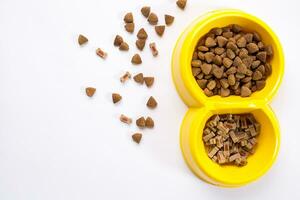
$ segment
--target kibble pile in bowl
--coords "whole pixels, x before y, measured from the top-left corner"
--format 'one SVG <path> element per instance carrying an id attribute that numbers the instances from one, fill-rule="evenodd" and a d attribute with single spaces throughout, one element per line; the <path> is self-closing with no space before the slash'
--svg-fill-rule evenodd
<path id="1" fill-rule="evenodd" d="M 264 44 L 259 34 L 255 32 L 250 32 L 245 30 L 239 25 L 234 24 L 221 28 L 213 28 L 210 32 L 200 39 L 194 51 L 191 63 L 192 69 L 192 73 L 198 84 L 203 90 L 206 96 L 211 97 L 209 96 L 219 95 L 223 97 L 226 97 L 230 95 L 235 95 L 243 97 L 249 97 L 253 92 L 261 90 L 265 87 L 267 78 L 272 72 L 270 61 L 273 55 L 273 50 L 271 45 Z"/>

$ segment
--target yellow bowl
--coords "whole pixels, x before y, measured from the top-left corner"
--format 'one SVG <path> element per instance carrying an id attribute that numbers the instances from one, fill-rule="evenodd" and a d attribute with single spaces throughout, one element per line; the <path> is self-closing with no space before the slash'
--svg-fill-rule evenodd
<path id="1" fill-rule="evenodd" d="M 264 174 L 272 165 L 276 158 L 279 148 L 280 141 L 279 124 L 274 114 L 268 104 L 277 92 L 283 77 L 284 71 L 284 59 L 282 47 L 277 37 L 271 29 L 261 20 L 253 16 L 238 10 L 218 10 L 206 14 L 196 19 L 192 24 L 187 27 L 178 40 L 174 49 L 172 61 L 172 73 L 174 82 L 177 90 L 180 96 L 185 103 L 190 108 L 183 121 L 181 129 L 181 147 L 185 160 L 193 172 L 199 177 L 205 181 L 212 184 L 227 187 L 236 187 L 244 185 L 255 180 Z M 192 74 L 191 67 L 191 62 L 194 49 L 199 39 L 215 27 L 223 27 L 231 24 L 238 24 L 250 31 L 255 31 L 260 34 L 264 43 L 269 44 L 273 46 L 274 55 L 271 61 L 272 68 L 272 72 L 271 76 L 267 78 L 266 85 L 263 90 L 253 93 L 250 97 L 244 98 L 237 96 L 221 97 L 219 96 L 207 97 L 197 83 Z M 209 117 L 215 114 L 230 113 L 245 113 L 247 112 L 253 113 L 256 119 L 261 123 L 262 127 L 256 153 L 248 158 L 248 163 L 245 167 L 227 166 L 220 166 L 209 159 L 206 153 L 202 139 L 202 132 L 205 124 Z"/>

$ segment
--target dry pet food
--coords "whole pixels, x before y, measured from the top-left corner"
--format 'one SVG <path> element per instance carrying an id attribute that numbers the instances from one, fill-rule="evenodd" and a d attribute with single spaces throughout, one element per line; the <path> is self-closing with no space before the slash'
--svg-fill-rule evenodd
<path id="1" fill-rule="evenodd" d="M 146 121 L 144 117 L 140 117 L 140 118 L 136 120 L 136 125 L 140 128 L 144 128 L 146 125 Z"/>
<path id="2" fill-rule="evenodd" d="M 96 54 L 100 57 L 104 59 L 107 57 L 107 53 L 100 48 L 97 48 L 96 50 Z"/>
<path id="3" fill-rule="evenodd" d="M 154 121 L 151 117 L 147 117 L 146 120 L 146 127 L 149 128 L 153 128 L 154 126 Z"/>
<path id="4" fill-rule="evenodd" d="M 272 46 L 264 44 L 258 33 L 246 31 L 239 25 L 234 24 L 226 27 L 213 29 L 203 37 L 199 41 L 194 51 L 194 54 L 191 63 L 192 69 L 192 73 L 198 84 L 203 90 L 207 97 L 218 95 L 225 97 L 231 95 L 235 95 L 243 97 L 249 97 L 253 92 L 261 90 L 265 87 L 267 78 L 272 72 L 270 61 L 273 55 L 273 50 Z"/>
<path id="5" fill-rule="evenodd" d="M 129 46 L 126 42 L 122 42 L 119 47 L 119 50 L 124 51 L 128 51 L 129 50 Z"/>
<path id="6" fill-rule="evenodd" d="M 143 84 L 144 82 L 144 78 L 143 73 L 139 73 L 137 74 L 133 77 L 134 81 L 140 84 Z"/>
<path id="7" fill-rule="evenodd" d="M 133 141 L 139 144 L 142 138 L 142 134 L 140 133 L 136 133 L 132 135 L 132 137 Z"/>
<path id="8" fill-rule="evenodd" d="M 144 77 L 144 81 L 147 87 L 151 87 L 153 85 L 154 81 L 154 77 Z"/>
<path id="9" fill-rule="evenodd" d="M 148 18 L 148 22 L 152 25 L 156 25 L 158 22 L 158 18 L 156 14 L 154 13 L 150 13 L 149 17 Z"/>
<path id="10" fill-rule="evenodd" d="M 124 83 L 131 78 L 131 74 L 127 71 L 125 74 L 120 77 L 120 82 L 123 83 Z"/>
<path id="11" fill-rule="evenodd" d="M 133 18 L 133 14 L 131 12 L 127 13 L 124 17 L 124 22 L 127 23 L 133 23 L 134 19 Z"/>
<path id="12" fill-rule="evenodd" d="M 122 114 L 121 113 L 120 120 L 120 121 L 129 125 L 132 123 L 132 119 Z"/>
<path id="13" fill-rule="evenodd" d="M 142 51 L 144 49 L 146 41 L 145 39 L 137 39 L 136 42 L 136 47 L 140 50 Z"/>
<path id="14" fill-rule="evenodd" d="M 78 41 L 79 45 L 82 45 L 88 42 L 88 39 L 84 36 L 80 34 L 78 38 Z"/>
<path id="15" fill-rule="evenodd" d="M 257 143 L 257 137 L 260 133 L 260 124 L 257 122 L 252 114 L 223 114 L 221 115 L 215 115 L 210 118 L 207 122 L 203 131 L 203 136 L 202 138 L 207 150 L 208 157 L 210 158 L 219 164 L 231 164 L 239 166 L 243 166 L 247 164 L 247 157 L 250 155 L 255 153 L 255 146 Z"/>
<path id="16" fill-rule="evenodd" d="M 86 94 L 88 97 L 92 97 L 96 91 L 96 88 L 91 87 L 87 87 L 86 90 Z"/>
<path id="17" fill-rule="evenodd" d="M 146 107 L 153 109 L 157 107 L 157 103 L 155 99 L 153 99 L 155 98 L 151 96 L 148 100 L 146 105 L 148 106 Z"/>
<path id="18" fill-rule="evenodd" d="M 176 3 L 179 8 L 184 9 L 186 6 L 187 0 L 178 0 Z"/>
<path id="19" fill-rule="evenodd" d="M 121 95 L 117 93 L 113 93 L 112 96 L 112 100 L 114 104 L 119 102 L 120 100 L 121 102 L 122 96 Z"/>
<path id="20" fill-rule="evenodd" d="M 148 38 L 148 34 L 146 32 L 144 28 L 142 28 L 138 31 L 137 36 L 137 38 L 140 39 L 146 40 Z"/>
<path id="21" fill-rule="evenodd" d="M 153 43 L 150 43 L 149 46 L 151 50 L 153 56 L 156 57 L 158 55 L 158 51 L 156 47 L 156 45 L 153 41 Z"/>
<path id="22" fill-rule="evenodd" d="M 151 11 L 151 8 L 149 6 L 145 6 L 141 8 L 141 12 L 144 17 L 148 18 L 149 15 Z"/>
<path id="23" fill-rule="evenodd" d="M 165 17 L 165 24 L 169 26 L 170 25 L 174 22 L 174 17 L 170 15 L 166 14 Z"/>
<path id="24" fill-rule="evenodd" d="M 142 60 L 139 54 L 136 54 L 132 57 L 131 62 L 131 63 L 137 65 L 142 63 Z"/>
<path id="25" fill-rule="evenodd" d="M 120 35 L 116 35 L 116 36 L 114 40 L 114 46 L 118 46 L 118 47 L 123 43 L 123 39 Z"/>
<path id="26" fill-rule="evenodd" d="M 130 33 L 133 33 L 134 32 L 135 24 L 133 23 L 126 23 L 124 26 L 125 30 Z"/>
<path id="27" fill-rule="evenodd" d="M 163 35 L 165 30 L 165 26 L 163 25 L 158 25 L 160 26 L 155 26 L 155 30 L 158 35 L 161 36 Z"/>

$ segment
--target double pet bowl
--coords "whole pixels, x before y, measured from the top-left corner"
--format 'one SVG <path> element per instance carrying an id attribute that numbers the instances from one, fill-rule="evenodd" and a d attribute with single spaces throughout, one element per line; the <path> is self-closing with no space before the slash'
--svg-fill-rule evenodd
<path id="1" fill-rule="evenodd" d="M 271 29 L 261 20 L 253 16 L 237 10 L 217 10 L 209 13 L 197 19 L 187 27 L 178 40 L 173 53 L 172 64 L 172 73 L 174 82 L 177 90 L 181 98 L 189 108 L 184 118 L 181 126 L 180 141 L 182 153 L 186 162 L 195 175 L 208 183 L 224 187 L 238 187 L 244 185 L 257 179 L 268 171 L 276 159 L 279 149 L 280 141 L 279 124 L 269 104 L 279 87 L 284 73 L 284 59 L 282 47 L 277 37 Z M 265 88 L 260 91 L 255 92 L 249 97 L 243 98 L 239 96 L 220 97 L 220 96 L 207 97 L 197 83 L 192 74 L 191 63 L 193 52 L 199 39 L 207 33 L 213 28 L 220 27 L 224 27 L 230 24 L 237 24 L 251 31 L 255 31 L 259 33 L 264 43 L 272 45 L 274 54 L 271 61 L 272 69 L 272 74 L 267 78 Z M 230 165 L 222 166 L 211 160 L 207 155 L 205 147 L 202 139 L 203 129 L 208 119 L 215 114 L 224 114 L 226 113 L 238 114 L 247 113 L 252 113 L 261 125 L 261 131 L 255 153 L 248 157 L 248 165 L 241 167 Z"/>

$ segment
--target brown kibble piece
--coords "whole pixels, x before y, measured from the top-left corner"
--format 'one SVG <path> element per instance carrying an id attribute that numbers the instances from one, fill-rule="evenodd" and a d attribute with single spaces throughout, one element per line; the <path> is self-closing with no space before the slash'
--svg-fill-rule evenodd
<path id="1" fill-rule="evenodd" d="M 273 49 L 271 45 L 269 45 L 265 46 L 265 49 L 264 49 L 267 53 L 268 56 L 272 56 L 273 54 Z"/>
<path id="2" fill-rule="evenodd" d="M 139 54 L 136 54 L 132 57 L 131 62 L 133 64 L 138 65 L 142 63 L 142 60 Z"/>
<path id="3" fill-rule="evenodd" d="M 158 51 L 156 47 L 156 45 L 153 41 L 153 43 L 150 43 L 149 46 L 151 50 L 153 56 L 156 57 L 158 55 Z"/>
<path id="4" fill-rule="evenodd" d="M 149 17 L 148 18 L 148 22 L 152 25 L 156 25 L 158 22 L 158 18 L 156 14 L 154 13 L 150 13 Z"/>
<path id="5" fill-rule="evenodd" d="M 107 57 L 107 53 L 100 48 L 97 48 L 96 50 L 96 54 L 100 57 L 104 59 Z"/>
<path id="6" fill-rule="evenodd" d="M 237 46 L 241 48 L 246 47 L 247 42 L 245 38 L 244 37 L 240 37 L 237 41 Z"/>
<path id="7" fill-rule="evenodd" d="M 149 128 L 153 128 L 154 126 L 154 121 L 151 117 L 147 117 L 146 120 L 146 127 Z"/>
<path id="8" fill-rule="evenodd" d="M 155 98 L 151 96 L 148 100 L 146 105 L 148 105 L 146 106 L 152 109 L 156 108 L 157 107 L 157 103 L 155 99 L 153 99 Z"/>
<path id="9" fill-rule="evenodd" d="M 187 0 L 178 0 L 176 3 L 179 8 L 183 10 L 186 6 Z"/>
<path id="10" fill-rule="evenodd" d="M 266 61 L 267 56 L 267 52 L 265 51 L 261 51 L 263 52 L 258 52 L 256 56 L 258 60 L 259 59 L 261 62 L 265 63 Z"/>
<path id="11" fill-rule="evenodd" d="M 253 33 L 253 38 L 256 42 L 260 42 L 261 40 L 261 39 L 260 35 L 256 32 Z"/>
<path id="12" fill-rule="evenodd" d="M 261 72 L 257 70 L 253 73 L 252 78 L 252 79 L 256 81 L 257 80 L 263 79 L 262 78 L 263 76 Z"/>
<path id="13" fill-rule="evenodd" d="M 148 17 L 150 13 L 151 9 L 149 6 L 145 6 L 141 8 L 141 12 L 144 17 L 148 18 Z"/>
<path id="14" fill-rule="evenodd" d="M 210 64 L 205 63 L 200 66 L 203 73 L 206 75 L 210 74 L 210 73 L 212 69 L 212 65 Z"/>
<path id="15" fill-rule="evenodd" d="M 204 54 L 205 59 L 207 63 L 211 63 L 212 62 L 214 57 L 215 57 L 215 54 L 211 52 L 208 52 Z"/>
<path id="16" fill-rule="evenodd" d="M 115 39 L 114 40 L 114 46 L 120 46 L 123 41 L 123 39 L 120 35 L 116 35 Z"/>
<path id="17" fill-rule="evenodd" d="M 82 45 L 88 42 L 88 38 L 80 34 L 78 37 L 78 44 L 81 45 Z"/>
<path id="18" fill-rule="evenodd" d="M 252 92 L 248 87 L 244 86 L 242 86 L 241 89 L 241 97 L 246 97 L 250 96 Z"/>
<path id="19" fill-rule="evenodd" d="M 165 24 L 169 26 L 170 25 L 174 22 L 174 17 L 170 15 L 166 14 L 165 17 Z"/>
<path id="20" fill-rule="evenodd" d="M 146 121 L 144 117 L 140 117 L 140 118 L 136 120 L 136 125 L 140 128 L 144 128 L 146 125 Z"/>
<path id="21" fill-rule="evenodd" d="M 124 26 L 125 30 L 130 33 L 133 33 L 134 32 L 135 24 L 133 23 L 126 23 Z"/>
<path id="22" fill-rule="evenodd" d="M 213 90 L 216 86 L 216 81 L 212 80 L 208 82 L 207 87 L 209 90 Z"/>
<path id="23" fill-rule="evenodd" d="M 127 23 L 133 23 L 133 16 L 131 12 L 127 13 L 124 17 L 124 22 Z"/>
<path id="24" fill-rule="evenodd" d="M 230 95 L 230 90 L 227 88 L 225 88 L 221 87 L 220 92 L 220 96 L 222 97 L 226 97 Z"/>
<path id="25" fill-rule="evenodd" d="M 139 73 L 137 74 L 133 77 L 134 81 L 140 84 L 143 84 L 144 82 L 144 80 L 143 73 Z"/>
<path id="26" fill-rule="evenodd" d="M 222 78 L 224 70 L 222 69 L 224 68 L 216 67 L 212 69 L 212 72 L 214 76 L 218 79 Z"/>
<path id="27" fill-rule="evenodd" d="M 120 77 L 120 82 L 123 83 L 124 83 L 131 78 L 131 74 L 127 71 L 125 74 Z"/>
<path id="28" fill-rule="evenodd" d="M 120 121 L 129 125 L 132 123 L 132 119 L 131 118 L 126 116 L 122 114 L 121 113 L 120 120 Z"/>
<path id="29" fill-rule="evenodd" d="M 133 141 L 137 143 L 138 144 L 139 144 L 142 138 L 142 134 L 140 133 L 136 133 L 132 135 L 132 137 Z"/>
<path id="30" fill-rule="evenodd" d="M 257 90 L 261 90 L 265 87 L 266 83 L 266 81 L 262 80 L 258 81 L 256 81 L 256 84 Z"/>
<path id="31" fill-rule="evenodd" d="M 213 92 L 211 91 L 207 88 L 206 88 L 202 91 L 204 91 L 205 95 L 209 97 L 212 96 L 213 96 Z"/>
<path id="32" fill-rule="evenodd" d="M 144 28 L 142 28 L 138 31 L 137 36 L 139 39 L 144 39 L 144 40 L 148 38 L 148 36 Z"/>
<path id="33" fill-rule="evenodd" d="M 129 50 L 129 46 L 126 42 L 122 42 L 120 46 L 119 45 L 119 50 L 122 51 L 128 51 Z"/>
<path id="34" fill-rule="evenodd" d="M 200 79 L 202 80 L 197 80 L 197 82 L 200 88 L 204 89 L 204 87 L 205 89 L 208 81 L 205 79 Z"/>
<path id="35" fill-rule="evenodd" d="M 144 80 L 147 87 L 151 87 L 153 85 L 154 81 L 154 77 L 144 77 Z"/>
<path id="36" fill-rule="evenodd" d="M 158 25 L 160 26 L 155 26 L 155 30 L 158 35 L 161 36 L 163 35 L 165 30 L 165 26 L 163 25 Z"/>
<path id="37" fill-rule="evenodd" d="M 88 97 L 92 97 L 96 91 L 96 88 L 91 87 L 87 87 L 86 90 L 86 94 Z"/>
<path id="38" fill-rule="evenodd" d="M 258 44 L 253 43 L 249 43 L 248 45 L 247 43 L 247 49 L 251 55 L 252 54 L 255 53 L 259 51 L 259 49 L 257 45 Z"/>
<path id="39" fill-rule="evenodd" d="M 200 68 L 202 63 L 201 60 L 193 60 L 191 63 L 192 67 Z"/>
<path id="40" fill-rule="evenodd" d="M 142 51 L 144 49 L 146 41 L 145 39 L 137 39 L 136 42 L 136 47 L 140 50 Z"/>
<path id="41" fill-rule="evenodd" d="M 112 95 L 112 99 L 114 104 L 118 102 L 122 99 L 122 96 L 121 95 L 117 93 L 113 93 Z"/>
<path id="42" fill-rule="evenodd" d="M 230 68 L 233 62 L 232 60 L 228 58 L 224 58 L 223 60 L 223 64 L 226 68 Z"/>
<path id="43" fill-rule="evenodd" d="M 214 39 L 210 37 L 206 38 L 205 42 L 205 46 L 209 48 L 212 47 L 216 46 L 217 45 Z"/>
<path id="44" fill-rule="evenodd" d="M 223 47 L 227 44 L 228 40 L 228 39 L 222 36 L 219 36 L 215 39 L 217 39 L 217 42 L 219 47 Z"/>

